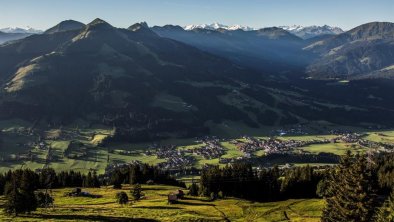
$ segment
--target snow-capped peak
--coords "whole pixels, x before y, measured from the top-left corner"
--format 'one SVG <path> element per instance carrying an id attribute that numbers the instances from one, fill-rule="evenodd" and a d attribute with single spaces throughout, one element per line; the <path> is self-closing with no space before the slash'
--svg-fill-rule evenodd
<path id="1" fill-rule="evenodd" d="M 299 30 L 304 28 L 304 26 L 298 25 L 293 25 L 289 26 L 280 26 L 278 27 L 288 31 L 294 31 Z"/>
<path id="2" fill-rule="evenodd" d="M 186 30 L 191 30 L 199 28 L 203 29 L 212 30 L 222 29 L 229 30 L 240 30 L 249 31 L 254 30 L 253 28 L 246 26 L 238 25 L 234 25 L 230 26 L 221 24 L 217 22 L 210 24 L 188 25 L 183 28 Z"/>
<path id="3" fill-rule="evenodd" d="M 315 26 L 308 26 L 293 25 L 289 26 L 280 26 L 278 27 L 288 31 L 293 34 L 297 36 L 305 39 L 310 38 L 317 36 L 329 34 L 336 35 L 344 32 L 341 28 L 337 27 L 328 26 L 328 25 L 319 26 L 313 25 Z"/>
<path id="4" fill-rule="evenodd" d="M 43 32 L 43 31 L 32 28 L 28 26 L 25 28 L 13 27 L 9 27 L 0 29 L 1 32 L 10 33 L 17 33 L 21 34 L 19 33 L 28 34 L 38 34 Z"/>

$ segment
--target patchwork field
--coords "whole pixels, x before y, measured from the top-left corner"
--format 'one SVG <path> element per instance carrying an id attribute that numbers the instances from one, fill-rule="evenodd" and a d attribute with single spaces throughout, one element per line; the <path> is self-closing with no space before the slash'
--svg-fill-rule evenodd
<path id="1" fill-rule="evenodd" d="M 102 198 L 72 197 L 63 197 L 64 193 L 72 189 L 59 189 L 51 191 L 55 201 L 53 208 L 44 209 L 40 209 L 32 214 L 18 217 L 10 217 L 1 212 L 0 217 L 0 221 L 124 221 L 160 221 L 260 221 L 264 222 L 273 221 L 301 221 L 310 222 L 319 221 L 324 202 L 318 199 L 301 199 L 276 202 L 262 203 L 252 202 L 240 199 L 228 198 L 214 201 L 210 201 L 202 197 L 192 197 L 186 196 L 185 200 L 181 200 L 176 204 L 167 204 L 167 194 L 177 190 L 177 187 L 154 185 L 143 185 L 143 192 L 146 196 L 140 201 L 121 206 L 115 202 L 115 194 L 120 190 L 115 190 L 109 187 L 86 189 L 83 190 L 93 194 L 102 195 Z M 130 186 L 126 185 L 122 189 L 129 194 Z M 1 197 L 0 204 L 4 204 L 4 197 Z"/>
<path id="2" fill-rule="evenodd" d="M 34 130 L 34 126 L 30 123 L 19 120 L 11 120 L 9 121 L 0 121 L 0 172 L 4 172 L 10 169 L 14 169 L 22 166 L 33 169 L 42 168 L 47 165 L 58 171 L 71 169 L 80 171 L 85 173 L 91 170 L 96 170 L 100 175 L 108 165 L 118 163 L 128 163 L 132 161 L 139 161 L 154 165 L 165 162 L 168 158 L 160 158 L 155 155 L 149 155 L 145 151 L 154 150 L 153 146 L 175 146 L 177 150 L 190 150 L 207 145 L 195 138 L 179 139 L 170 139 L 147 143 L 114 143 L 102 145 L 103 141 L 112 133 L 113 129 L 99 125 L 82 128 L 77 126 L 84 126 L 83 122 L 61 128 L 42 131 Z M 224 149 L 224 153 L 219 157 L 207 158 L 187 152 L 184 156 L 194 158 L 193 167 L 200 168 L 207 164 L 219 164 L 220 158 L 231 159 L 243 158 L 245 154 L 237 146 L 232 143 L 233 141 L 244 142 L 248 141 L 241 136 L 265 140 L 272 136 L 283 141 L 293 140 L 306 142 L 314 140 L 330 140 L 338 136 L 328 133 L 334 130 L 349 130 L 363 134 L 362 139 L 379 143 L 394 144 L 394 131 L 373 131 L 354 128 L 329 125 L 325 123 L 314 124 L 300 128 L 270 129 L 246 129 L 234 122 L 226 122 L 216 126 L 215 131 L 222 134 L 219 145 Z M 338 141 L 334 143 L 315 144 L 294 148 L 293 153 L 302 153 L 318 154 L 323 152 L 341 155 L 348 150 L 355 152 L 365 152 L 368 148 L 353 142 Z M 263 150 L 252 151 L 252 157 L 264 157 L 267 153 Z M 285 160 L 278 164 L 287 164 Z M 298 162 L 294 164 L 304 164 L 304 162 Z"/>

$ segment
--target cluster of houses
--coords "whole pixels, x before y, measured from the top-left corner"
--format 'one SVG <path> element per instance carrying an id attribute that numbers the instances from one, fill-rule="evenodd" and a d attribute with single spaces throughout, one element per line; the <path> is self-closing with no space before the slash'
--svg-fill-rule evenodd
<path id="1" fill-rule="evenodd" d="M 289 153 L 293 152 L 295 148 L 303 147 L 314 144 L 320 144 L 329 143 L 332 141 L 328 140 L 312 140 L 308 141 L 290 140 L 281 140 L 273 138 L 269 138 L 268 140 L 261 140 L 260 146 L 262 147 L 266 154 L 281 153 Z"/>
<path id="2" fill-rule="evenodd" d="M 163 159 L 171 158 L 175 156 L 182 156 L 184 155 L 184 151 L 179 149 L 177 149 L 177 147 L 173 145 L 169 145 L 171 146 L 164 146 L 160 148 L 156 149 L 156 151 L 154 153 L 158 158 Z"/>
<path id="3" fill-rule="evenodd" d="M 205 159 L 215 159 L 220 157 L 225 154 L 225 149 L 220 145 L 219 140 L 215 139 L 213 140 L 205 140 L 204 142 L 204 146 L 198 147 L 191 150 L 194 156 L 195 155 L 201 156 Z"/>
<path id="4" fill-rule="evenodd" d="M 251 137 L 244 136 L 243 138 L 246 139 L 246 142 L 241 142 L 237 140 L 229 141 L 233 144 L 236 145 L 239 150 L 244 153 L 245 157 L 248 157 L 252 155 L 252 153 L 257 152 L 255 151 L 261 150 L 263 149 L 261 145 L 261 141 L 258 140 L 258 139 Z"/>
<path id="5" fill-rule="evenodd" d="M 338 140 L 342 141 L 346 143 L 356 143 L 364 136 L 363 134 L 353 133 L 343 133 L 345 134 L 341 134 L 336 138 L 333 140 Z"/>
<path id="6" fill-rule="evenodd" d="M 267 140 L 254 138 L 245 136 L 246 142 L 241 142 L 237 140 L 231 141 L 231 143 L 235 144 L 240 151 L 244 153 L 244 158 L 250 158 L 256 151 L 263 150 L 267 154 L 281 153 L 281 154 L 285 153 L 289 153 L 293 152 L 295 148 L 303 147 L 314 144 L 323 144 L 333 142 L 330 140 L 325 139 L 321 140 L 311 140 L 307 141 L 291 140 L 283 140 L 275 138 L 268 138 Z M 222 161 L 225 162 L 225 160 Z"/>
<path id="7" fill-rule="evenodd" d="M 140 154 L 136 151 L 122 150 L 115 149 L 117 150 L 110 150 L 109 153 L 117 154 L 122 155 L 135 155 Z"/>
<path id="8" fill-rule="evenodd" d="M 368 140 L 360 139 L 357 143 L 358 145 L 369 148 L 373 148 L 377 150 L 376 151 L 390 152 L 394 152 L 394 144 L 391 144 L 379 142 L 370 141 Z"/>
<path id="9" fill-rule="evenodd" d="M 185 156 L 177 155 L 170 158 L 166 158 L 166 161 L 164 162 L 159 163 L 158 166 L 159 167 L 163 169 L 179 169 L 187 167 L 191 167 L 194 164 L 195 160 L 192 156 Z"/>
<path id="10" fill-rule="evenodd" d="M 185 154 L 190 153 L 190 151 L 182 149 L 177 149 L 177 147 L 173 145 L 170 145 L 166 146 L 154 146 L 157 148 L 153 151 L 151 150 L 149 151 L 145 151 L 144 155 L 155 155 L 160 159 L 165 159 L 166 161 L 158 164 L 159 167 L 165 169 L 179 169 L 191 166 L 194 164 L 195 160 L 191 155 L 187 155 Z"/>

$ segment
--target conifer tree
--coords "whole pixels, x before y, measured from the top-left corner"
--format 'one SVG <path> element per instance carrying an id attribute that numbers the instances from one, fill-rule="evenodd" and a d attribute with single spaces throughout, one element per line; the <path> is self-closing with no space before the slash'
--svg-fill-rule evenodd
<path id="1" fill-rule="evenodd" d="M 198 196 L 199 188 L 199 186 L 195 183 L 193 182 L 189 188 L 189 195 L 194 196 Z"/>
<path id="2" fill-rule="evenodd" d="M 375 180 L 372 175 L 372 170 L 369 166 L 365 156 L 352 156 L 349 151 L 344 158 L 343 157 L 338 167 L 333 172 L 328 179 L 327 196 L 326 200 L 327 204 L 323 211 L 322 222 L 340 222 L 344 221 L 349 222 L 369 222 L 372 218 L 376 201 L 376 192 L 374 188 Z"/>
<path id="3" fill-rule="evenodd" d="M 38 207 L 40 207 L 45 208 L 50 206 L 53 205 L 54 199 L 50 194 L 42 192 L 38 192 L 36 195 L 37 203 Z"/>
<path id="4" fill-rule="evenodd" d="M 391 193 L 391 194 L 384 203 L 377 211 L 377 215 L 375 217 L 375 222 L 394 222 L 394 188 L 393 190 Z"/>
<path id="5" fill-rule="evenodd" d="M 20 174 L 20 172 L 14 172 L 12 176 L 12 180 L 6 184 L 5 188 L 6 202 L 4 206 L 6 214 L 14 214 L 16 217 L 20 213 L 28 213 L 37 209 L 37 202 L 34 193 L 33 189 L 29 190 L 29 187 L 26 182 L 26 174 Z M 20 182 L 17 182 L 19 178 Z M 23 186 L 22 188 L 21 183 Z"/>
<path id="6" fill-rule="evenodd" d="M 130 192 L 131 192 L 131 194 L 134 200 L 136 201 L 140 199 L 142 195 L 142 191 L 141 186 L 140 184 L 137 184 L 133 185 L 133 186 Z"/>

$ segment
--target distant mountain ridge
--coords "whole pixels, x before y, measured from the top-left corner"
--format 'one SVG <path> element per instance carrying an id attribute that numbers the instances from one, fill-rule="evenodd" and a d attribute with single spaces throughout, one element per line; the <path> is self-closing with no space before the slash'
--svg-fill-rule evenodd
<path id="1" fill-rule="evenodd" d="M 21 39 L 34 34 L 41 34 L 42 32 L 41 30 L 37 30 L 30 27 L 25 28 L 15 28 L 10 27 L 6 28 L 1 28 L 0 31 L 0 44 L 10 41 Z"/>
<path id="2" fill-rule="evenodd" d="M 43 32 L 44 31 L 36 29 L 29 27 L 24 28 L 14 27 L 8 27 L 4 28 L 0 28 L 0 32 L 9 33 L 27 34 L 39 34 Z"/>
<path id="3" fill-rule="evenodd" d="M 280 28 L 275 27 L 259 29 L 260 30 L 245 31 L 241 29 L 236 30 L 218 29 L 213 30 L 201 28 L 195 28 L 190 30 L 186 30 L 179 26 L 167 25 L 162 27 L 158 26 L 152 27 L 152 30 L 162 37 L 173 39 L 198 48 L 201 50 L 226 58 L 240 65 L 263 71 L 264 73 L 289 71 L 290 67 L 300 67 L 305 65 L 308 59 L 308 55 L 301 50 L 304 43 L 302 39 Z"/>
<path id="4" fill-rule="evenodd" d="M 304 39 L 308 39 L 324 35 L 336 35 L 340 34 L 344 32 L 341 28 L 337 27 L 327 26 L 329 25 L 319 26 L 306 26 L 295 25 L 291 26 L 280 26 L 278 27 L 284 29 L 297 36 Z"/>
<path id="5" fill-rule="evenodd" d="M 394 64 L 394 23 L 386 22 L 373 22 L 361 25 L 341 34 L 317 41 L 304 48 L 307 51 L 313 52 L 321 56 L 318 59 L 308 66 L 307 71 L 309 75 L 319 78 L 366 78 L 389 77 L 394 78 L 394 69 L 392 68 Z"/>
<path id="6" fill-rule="evenodd" d="M 233 30 L 240 30 L 249 31 L 256 30 L 253 28 L 248 26 L 238 25 L 234 25 L 228 26 L 230 25 L 224 25 L 217 22 L 210 24 L 188 25 L 184 27 L 182 27 L 186 30 L 200 29 L 215 30 L 222 29 L 235 31 Z"/>
<path id="7" fill-rule="evenodd" d="M 323 35 L 328 35 L 326 34 L 335 35 L 340 34 L 344 32 L 341 28 L 326 25 L 322 26 L 308 26 L 295 25 L 291 26 L 277 26 L 277 27 L 285 30 L 303 39 L 307 39 Z M 252 31 L 262 29 L 260 28 L 254 28 L 249 26 L 237 25 L 226 25 L 217 22 L 210 24 L 189 25 L 182 27 L 188 31 L 196 29 L 216 30 L 220 30 L 220 29 L 233 31 L 238 30 L 248 31 Z M 269 26 L 265 28 L 270 28 Z"/>

